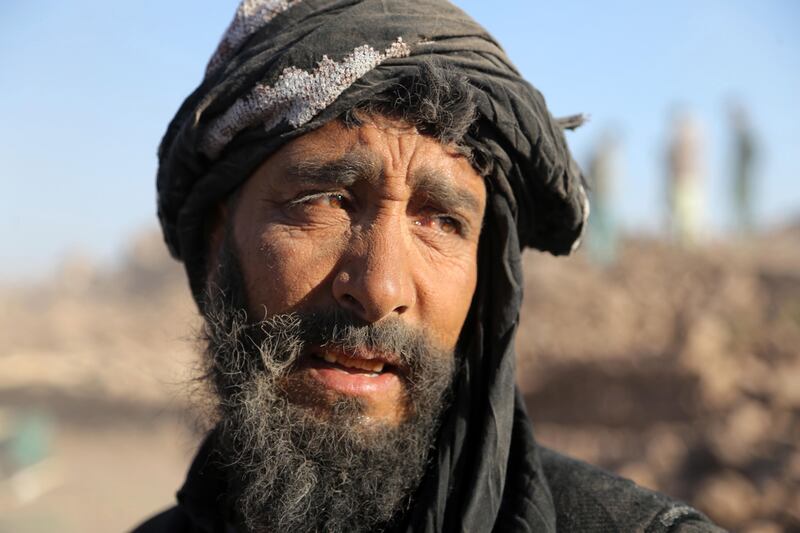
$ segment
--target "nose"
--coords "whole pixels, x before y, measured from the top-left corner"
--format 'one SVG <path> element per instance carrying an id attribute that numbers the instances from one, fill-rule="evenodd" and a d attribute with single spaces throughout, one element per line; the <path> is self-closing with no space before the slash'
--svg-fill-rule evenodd
<path id="1" fill-rule="evenodd" d="M 337 303 L 371 324 L 393 315 L 402 315 L 416 304 L 416 294 L 411 265 L 410 247 L 399 222 L 384 219 L 373 223 L 369 228 L 355 235 L 351 240 L 349 249 L 342 258 L 333 282 L 333 292 Z"/>

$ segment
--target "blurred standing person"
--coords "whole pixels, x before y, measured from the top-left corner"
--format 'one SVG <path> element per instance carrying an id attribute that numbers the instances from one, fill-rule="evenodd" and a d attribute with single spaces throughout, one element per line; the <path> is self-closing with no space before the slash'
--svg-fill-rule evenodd
<path id="1" fill-rule="evenodd" d="M 689 113 L 683 112 L 676 116 L 667 155 L 668 177 L 668 193 L 669 225 L 672 236 L 680 245 L 690 245 L 698 241 L 703 215 L 703 201 L 702 186 L 703 176 L 702 151 L 702 137 L 700 125 Z"/>
<path id="2" fill-rule="evenodd" d="M 754 226 L 753 207 L 753 169 L 756 149 L 753 131 L 747 114 L 743 106 L 737 102 L 733 102 L 730 107 L 730 119 L 732 124 L 734 140 L 733 145 L 733 178 L 732 191 L 736 232 L 746 234 L 751 232 Z"/>
<path id="3" fill-rule="evenodd" d="M 589 162 L 589 176 L 591 187 L 589 193 L 592 210 L 589 222 L 587 245 L 587 249 L 592 261 L 603 266 L 608 266 L 615 261 L 617 249 L 617 226 L 613 206 L 614 185 L 620 172 L 619 157 L 619 144 L 616 136 L 613 132 L 607 131 L 601 137 Z"/>

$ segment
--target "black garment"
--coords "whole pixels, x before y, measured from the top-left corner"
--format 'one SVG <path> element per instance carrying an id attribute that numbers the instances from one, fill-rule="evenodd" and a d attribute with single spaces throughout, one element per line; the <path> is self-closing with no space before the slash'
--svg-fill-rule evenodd
<path id="1" fill-rule="evenodd" d="M 623 533 L 634 532 L 657 533 L 723 533 L 721 529 L 708 522 L 704 516 L 692 508 L 587 464 L 564 456 L 546 448 L 536 446 L 528 448 L 527 456 L 512 455 L 511 468 L 522 468 L 526 473 L 516 494 L 518 501 L 506 501 L 509 506 L 527 506 L 536 493 L 543 493 L 552 501 L 547 507 L 539 508 L 541 522 L 537 525 L 521 523 L 512 509 L 501 509 L 494 531 L 499 533 L 510 531 L 573 533 Z M 132 533 L 237 533 L 224 502 L 226 482 L 223 474 L 210 458 L 213 444 L 210 437 L 202 447 L 192 465 L 183 488 L 178 493 L 179 504 L 153 517 L 135 529 Z M 465 532 L 473 531 L 469 523 L 464 523 L 461 530 Z M 529 465 L 539 465 L 534 472 Z"/>

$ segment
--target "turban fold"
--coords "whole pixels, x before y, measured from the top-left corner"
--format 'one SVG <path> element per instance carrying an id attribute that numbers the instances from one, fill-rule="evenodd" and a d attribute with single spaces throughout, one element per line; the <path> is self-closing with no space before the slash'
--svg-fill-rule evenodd
<path id="1" fill-rule="evenodd" d="M 478 285 L 461 339 L 461 370 L 456 379 L 453 404 L 445 415 L 430 468 L 417 491 L 406 526 L 409 531 L 555 531 L 553 507 L 527 417 L 514 382 L 513 340 L 522 296 L 521 249 L 527 246 L 558 254 L 567 254 L 577 245 L 589 211 L 582 178 L 569 153 L 561 128 L 549 113 L 541 94 L 522 78 L 493 38 L 465 13 L 444 0 L 244 0 L 211 60 L 202 83 L 184 102 L 166 132 L 159 151 L 158 211 L 166 241 L 173 255 L 185 262 L 195 298 L 202 296 L 204 281 L 205 222 L 211 209 L 243 183 L 268 156 L 289 141 L 343 115 L 349 109 L 418 72 L 421 64 L 431 60 L 458 71 L 475 88 L 478 119 L 468 138 L 487 148 L 493 164 L 487 183 L 487 209 L 479 248 Z"/>

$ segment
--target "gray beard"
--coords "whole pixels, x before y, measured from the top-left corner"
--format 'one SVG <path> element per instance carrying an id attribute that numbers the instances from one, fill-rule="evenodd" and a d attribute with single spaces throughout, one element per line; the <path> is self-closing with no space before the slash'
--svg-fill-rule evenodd
<path id="1" fill-rule="evenodd" d="M 378 325 L 361 323 L 351 315 L 323 310 L 308 314 L 277 314 L 255 324 L 248 323 L 243 279 L 235 255 L 225 248 L 217 280 L 220 288 L 210 290 L 204 303 L 207 376 L 217 399 L 218 456 L 228 476 L 229 500 L 239 523 L 249 532 L 350 532 L 383 530 L 403 520 L 412 495 L 424 475 L 453 380 L 454 354 L 435 348 L 422 332 L 410 328 L 397 318 Z M 307 342 L 395 352 L 408 369 L 405 385 L 405 419 L 398 427 L 380 424 L 363 417 L 364 407 L 358 399 L 338 394 L 329 413 L 321 416 L 288 400 L 283 385 Z"/>

